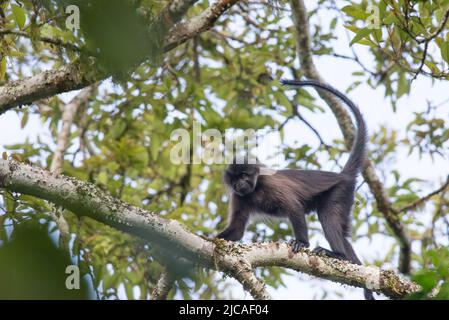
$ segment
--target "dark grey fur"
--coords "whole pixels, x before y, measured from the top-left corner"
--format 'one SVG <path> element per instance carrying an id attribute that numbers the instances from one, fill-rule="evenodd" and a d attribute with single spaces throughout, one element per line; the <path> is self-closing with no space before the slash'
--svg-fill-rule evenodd
<path id="1" fill-rule="evenodd" d="M 273 217 L 287 217 L 291 222 L 295 236 L 293 243 L 293 251 L 298 252 L 300 248 L 309 246 L 308 232 L 306 222 L 305 215 L 313 211 L 317 212 L 318 218 L 323 228 L 324 234 L 333 251 L 317 247 L 314 252 L 320 252 L 341 259 L 346 259 L 357 264 L 361 264 L 348 239 L 351 235 L 351 209 L 354 202 L 356 179 L 362 168 L 364 162 L 366 150 L 366 126 L 358 107 L 342 93 L 330 86 L 313 81 L 282 80 L 282 84 L 295 87 L 312 86 L 330 92 L 344 101 L 353 113 L 357 123 L 357 134 L 348 161 L 340 173 L 312 170 L 281 170 L 272 175 L 259 175 L 262 164 L 230 164 L 225 171 L 224 182 L 230 191 L 229 218 L 229 226 L 216 237 L 236 241 L 242 238 L 251 214 L 261 213 Z M 372 291 L 365 290 L 365 299 L 373 299 Z"/>

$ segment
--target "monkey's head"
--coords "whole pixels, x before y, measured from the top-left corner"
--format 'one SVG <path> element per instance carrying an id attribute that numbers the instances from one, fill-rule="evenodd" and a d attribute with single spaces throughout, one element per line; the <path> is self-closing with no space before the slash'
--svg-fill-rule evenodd
<path id="1" fill-rule="evenodd" d="M 244 196 L 250 194 L 255 190 L 260 172 L 261 164 L 255 164 L 241 163 L 243 164 L 232 163 L 226 168 L 224 175 L 224 183 L 235 193 L 240 196 Z"/>

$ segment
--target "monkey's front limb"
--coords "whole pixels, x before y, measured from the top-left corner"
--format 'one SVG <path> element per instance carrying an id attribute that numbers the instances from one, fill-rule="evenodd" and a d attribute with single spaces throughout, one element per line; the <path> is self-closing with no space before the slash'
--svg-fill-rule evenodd
<path id="1" fill-rule="evenodd" d="M 229 226 L 216 236 L 216 238 L 218 238 L 230 241 L 236 241 L 240 240 L 243 236 L 244 232 L 244 230 L 242 230 L 236 229 L 230 226 Z"/>
<path id="2" fill-rule="evenodd" d="M 237 212 L 232 212 L 230 215 L 230 221 L 228 226 L 220 233 L 215 237 L 231 241 L 237 241 L 242 239 L 248 222 L 249 216 L 247 213 L 241 211 Z"/>
<path id="3" fill-rule="evenodd" d="M 288 214 L 289 219 L 292 225 L 295 236 L 295 239 L 290 241 L 289 243 L 292 247 L 292 251 L 295 253 L 299 252 L 301 248 L 308 248 L 309 246 L 308 231 L 306 222 L 305 215 L 302 211 L 298 212 L 292 212 Z"/>

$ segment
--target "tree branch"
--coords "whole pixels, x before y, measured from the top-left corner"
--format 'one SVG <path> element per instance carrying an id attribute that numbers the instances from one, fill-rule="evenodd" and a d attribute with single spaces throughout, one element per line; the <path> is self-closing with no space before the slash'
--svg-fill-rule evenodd
<path id="1" fill-rule="evenodd" d="M 96 82 L 106 79 L 110 75 L 97 71 L 92 62 L 92 68 L 88 73 L 82 69 L 79 62 L 74 62 L 56 70 L 45 71 L 39 74 L 20 80 L 9 82 L 0 88 L 0 115 L 5 112 L 13 108 L 31 103 L 36 100 L 48 97 L 64 92 L 80 89 Z M 221 0 L 216 2 L 197 16 L 188 21 L 181 24 L 175 25 L 182 17 L 190 6 L 197 2 L 192 0 L 174 0 L 165 7 L 157 18 L 162 23 L 172 23 L 166 27 L 170 30 L 165 38 L 164 53 L 170 50 L 212 27 L 218 18 L 231 6 L 239 0 Z"/>
<path id="2" fill-rule="evenodd" d="M 401 249 L 400 254 L 399 270 L 404 273 L 410 273 L 411 250 L 411 246 L 409 238 L 405 228 L 398 216 L 392 207 L 383 185 L 376 173 L 373 164 L 367 159 L 364 166 L 363 175 L 369 186 L 371 191 L 375 197 L 378 209 L 382 213 L 400 244 Z M 311 79 L 326 83 L 318 71 L 313 61 L 310 37 L 310 32 L 308 20 L 307 11 L 303 0 L 290 0 L 290 5 L 292 9 L 292 16 L 296 32 L 297 42 L 297 49 L 301 67 L 305 76 Z M 318 93 L 322 99 L 326 102 L 334 113 L 344 137 L 347 146 L 350 148 L 354 138 L 354 127 L 350 116 L 339 100 L 329 93 L 320 90 Z"/>
<path id="3" fill-rule="evenodd" d="M 44 170 L 30 165 L 13 161 L 0 160 L 0 188 L 33 196 L 50 201 L 71 211 L 79 216 L 87 216 L 122 231 L 127 232 L 162 246 L 163 248 L 204 267 L 221 271 L 237 279 L 255 299 L 270 299 L 263 283 L 255 276 L 253 268 L 277 265 L 345 284 L 360 287 L 367 287 L 393 298 L 401 298 L 420 289 L 416 284 L 401 278 L 391 271 L 380 270 L 375 267 L 360 266 L 311 253 L 307 250 L 294 254 L 286 243 L 258 243 L 250 245 L 237 244 L 219 239 L 205 239 L 194 234 L 179 222 L 163 218 L 156 214 L 131 205 L 115 198 L 89 183 L 60 175 L 55 175 Z"/>
<path id="4" fill-rule="evenodd" d="M 69 144 L 70 132 L 75 116 L 78 110 L 82 105 L 86 103 L 91 96 L 94 90 L 94 86 L 90 86 L 85 88 L 66 105 L 62 107 L 62 122 L 61 129 L 58 134 L 57 141 L 57 147 L 55 152 L 53 156 L 52 162 L 50 167 L 50 171 L 59 175 L 62 171 L 63 165 L 64 155 Z"/>

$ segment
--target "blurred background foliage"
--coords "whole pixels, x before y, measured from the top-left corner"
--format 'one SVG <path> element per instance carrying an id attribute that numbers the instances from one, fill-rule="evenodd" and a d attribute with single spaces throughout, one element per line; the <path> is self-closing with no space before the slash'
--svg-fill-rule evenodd
<path id="1" fill-rule="evenodd" d="M 227 200 L 221 181 L 222 165 L 172 165 L 170 161 L 170 133 L 177 128 L 192 129 L 193 120 L 200 121 L 203 129 L 215 128 L 223 132 L 229 128 L 279 130 L 283 139 L 283 125 L 297 115 L 296 106 L 321 114 L 327 108 L 312 95 L 303 90 L 289 99 L 270 78 L 297 77 L 296 45 L 287 2 L 241 1 L 219 20 L 211 30 L 163 55 L 161 40 L 166 31 L 158 27 L 155 16 L 168 1 L 100 1 L 2 0 L 0 4 L 0 84 L 77 60 L 86 61 L 95 55 L 98 68 L 113 76 L 113 82 L 100 84 L 97 91 L 76 115 L 63 168 L 63 174 L 94 183 L 122 200 L 182 222 L 199 235 L 212 236 L 225 225 Z M 46 201 L 0 190 L 0 260 L 9 264 L 0 264 L 0 298 L 56 297 L 63 298 L 109 298 L 148 299 L 164 266 L 158 260 L 159 248 L 87 218 L 79 219 L 68 211 L 64 213 L 72 235 L 69 252 L 56 249 L 58 231 L 48 214 L 52 209 Z M 361 69 L 353 74 L 353 84 L 348 91 L 363 83 L 382 88 L 393 109 L 397 100 L 409 93 L 411 81 L 419 74 L 438 79 L 448 79 L 449 45 L 447 27 L 439 29 L 449 9 L 449 1 L 315 1 L 316 6 L 310 13 L 324 12 L 331 18 L 312 25 L 313 54 L 317 56 L 329 55 L 353 60 Z M 436 298 L 449 298 L 448 275 L 449 251 L 441 245 L 447 244 L 449 201 L 446 191 L 431 197 L 425 207 L 433 216 L 431 223 L 420 223 L 413 212 L 402 213 L 401 218 L 412 231 L 412 238 L 422 246 L 413 255 L 414 278 L 425 290 L 412 298 L 426 298 L 438 286 L 442 287 Z M 400 147 L 437 157 L 447 157 L 449 130 L 446 119 L 439 118 L 433 111 L 443 106 L 429 105 L 427 112 L 416 113 L 414 120 L 407 125 L 407 137 L 401 140 L 393 129 L 378 127 L 371 138 L 371 159 L 380 171 L 387 169 L 380 164 L 395 160 Z M 31 115 L 40 117 L 53 136 L 9 146 L 4 156 L 31 162 L 48 169 L 52 158 L 64 103 L 60 97 L 56 96 L 16 111 L 22 118 L 21 127 L 25 128 Z M 344 142 L 336 138 L 331 145 L 288 144 L 284 139 L 279 150 L 272 150 L 284 156 L 287 167 L 321 169 L 320 163 L 333 163 L 338 170 Z M 168 298 L 231 298 L 234 292 L 218 273 L 200 269 L 179 278 Z M 393 237 L 366 186 L 359 189 L 355 211 L 354 234 L 370 239 L 376 234 Z M 368 46 L 372 63 L 367 68 L 357 56 L 339 57 L 333 48 L 335 39 L 332 31 L 337 23 L 345 25 L 352 36 L 352 46 Z M 396 183 L 386 190 L 395 208 L 401 208 L 415 202 L 422 185 L 419 179 L 402 179 L 400 172 L 393 172 Z M 265 226 L 252 225 L 249 229 L 252 241 L 288 240 L 292 233 L 289 224 L 269 223 Z M 79 265 L 84 279 L 84 290 L 75 293 L 59 288 L 64 272 L 56 271 L 69 261 Z M 81 29 L 73 33 L 65 27 L 65 6 L 77 3 L 81 9 Z M 287 269 L 268 268 L 257 272 L 272 287 L 286 286 Z M 365 29 L 368 5 L 379 7 L 381 29 Z M 385 250 L 384 259 L 369 262 L 380 266 L 391 266 L 397 254 L 397 244 Z M 199 1 L 187 14 L 192 17 L 208 7 L 210 1 Z M 23 280 L 13 292 L 7 279 L 13 270 L 18 270 L 15 277 Z M 59 45 L 42 41 L 42 36 L 58 40 Z M 27 255 L 38 251 L 47 256 Z M 47 283 L 45 293 L 40 281 Z M 31 224 L 40 228 L 26 229 Z"/>

